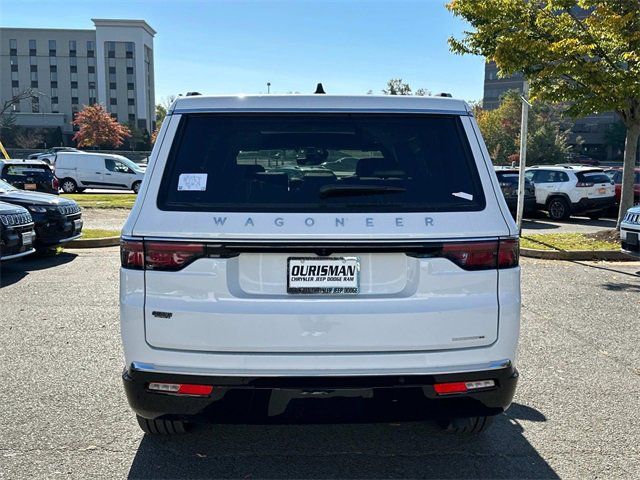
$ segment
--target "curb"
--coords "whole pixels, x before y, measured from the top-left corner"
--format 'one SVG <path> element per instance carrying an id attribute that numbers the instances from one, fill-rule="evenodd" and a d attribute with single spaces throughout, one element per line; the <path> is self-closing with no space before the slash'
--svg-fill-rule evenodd
<path id="1" fill-rule="evenodd" d="M 90 239 L 81 239 L 75 240 L 63 245 L 64 248 L 88 248 L 105 247 L 116 246 L 120 244 L 120 236 L 115 237 L 110 237 Z"/>
<path id="2" fill-rule="evenodd" d="M 547 250 L 520 248 L 520 256 L 540 259 L 553 260 L 591 260 L 614 261 L 637 261 L 638 259 L 621 251 L 613 250 L 594 251 L 586 250 L 573 250 L 569 251 L 551 250 Z"/>

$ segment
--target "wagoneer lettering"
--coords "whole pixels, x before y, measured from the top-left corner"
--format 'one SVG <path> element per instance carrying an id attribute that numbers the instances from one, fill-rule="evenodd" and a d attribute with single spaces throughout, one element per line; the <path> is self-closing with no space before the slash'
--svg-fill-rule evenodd
<path id="1" fill-rule="evenodd" d="M 121 328 L 126 363 L 123 378 L 127 399 L 146 433 L 177 433 L 193 422 L 206 422 L 258 390 L 285 393 L 287 398 L 308 397 L 309 391 L 331 391 L 331 396 L 386 398 L 388 389 L 406 388 L 423 400 L 425 414 L 437 416 L 455 430 L 478 432 L 511 404 L 517 382 L 516 357 L 520 310 L 518 231 L 508 211 L 489 158 L 484 156 L 481 136 L 465 102 L 443 97 L 271 95 L 235 97 L 180 96 L 171 108 L 151 154 L 143 191 L 122 231 L 120 300 Z M 179 188 L 182 178 L 204 178 L 197 188 Z M 269 412 L 286 415 L 286 405 L 277 404 Z M 452 393 L 441 385 L 463 385 Z"/>

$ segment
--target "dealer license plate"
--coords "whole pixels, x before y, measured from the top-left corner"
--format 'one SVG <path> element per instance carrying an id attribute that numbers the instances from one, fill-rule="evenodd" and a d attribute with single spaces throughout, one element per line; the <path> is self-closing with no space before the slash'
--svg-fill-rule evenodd
<path id="1" fill-rule="evenodd" d="M 639 246 L 639 235 L 636 233 L 627 232 L 626 237 L 626 241 L 629 245 L 634 246 Z"/>
<path id="2" fill-rule="evenodd" d="M 23 246 L 31 246 L 32 244 L 32 233 L 30 232 L 24 232 L 26 233 L 22 233 L 22 242 Z"/>
<path id="3" fill-rule="evenodd" d="M 329 295 L 342 294 L 358 294 L 360 263 L 358 257 L 318 258 L 303 258 L 293 257 L 288 259 L 288 273 L 287 292 L 291 294 L 325 294 Z"/>

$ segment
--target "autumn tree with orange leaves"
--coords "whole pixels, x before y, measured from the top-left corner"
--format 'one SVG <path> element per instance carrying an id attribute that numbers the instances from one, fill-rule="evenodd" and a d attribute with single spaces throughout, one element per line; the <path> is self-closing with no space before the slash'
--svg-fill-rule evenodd
<path id="1" fill-rule="evenodd" d="M 117 122 L 105 109 L 101 104 L 93 104 L 95 105 L 85 106 L 76 116 L 72 124 L 80 128 L 73 138 L 79 147 L 107 147 L 116 148 L 122 145 L 125 139 L 131 136 L 129 128 Z"/>

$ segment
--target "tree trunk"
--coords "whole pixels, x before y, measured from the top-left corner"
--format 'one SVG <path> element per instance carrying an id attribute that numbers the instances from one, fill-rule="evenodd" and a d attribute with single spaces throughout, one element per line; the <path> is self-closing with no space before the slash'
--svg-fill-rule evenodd
<path id="1" fill-rule="evenodd" d="M 628 209 L 633 205 L 634 199 L 634 183 L 636 159 L 638 146 L 638 141 L 640 137 L 640 120 L 635 120 L 631 123 L 627 124 L 627 129 L 625 145 L 623 169 L 622 188 L 621 194 L 620 207 L 616 229 L 620 230 L 620 224 Z"/>

